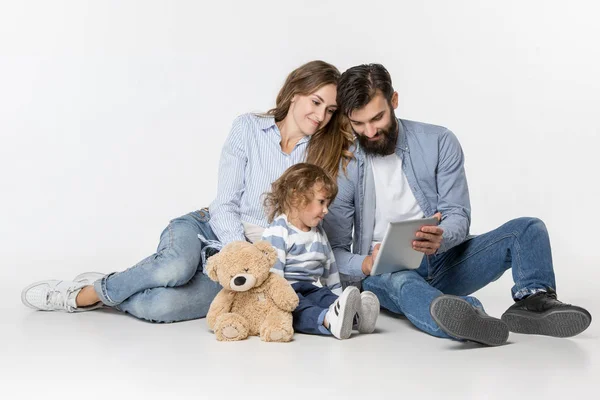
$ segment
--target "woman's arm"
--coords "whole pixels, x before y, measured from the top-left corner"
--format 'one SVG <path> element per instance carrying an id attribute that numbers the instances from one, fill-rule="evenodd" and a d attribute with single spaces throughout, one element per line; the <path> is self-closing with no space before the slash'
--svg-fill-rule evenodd
<path id="1" fill-rule="evenodd" d="M 215 200 L 210 204 L 210 225 L 220 242 L 224 245 L 233 241 L 245 240 L 244 231 L 240 215 L 240 208 L 241 198 L 245 188 L 245 172 L 248 160 L 245 141 L 247 137 L 248 124 L 245 116 L 240 116 L 234 120 L 230 133 L 223 147 L 219 165 L 217 195 Z"/>

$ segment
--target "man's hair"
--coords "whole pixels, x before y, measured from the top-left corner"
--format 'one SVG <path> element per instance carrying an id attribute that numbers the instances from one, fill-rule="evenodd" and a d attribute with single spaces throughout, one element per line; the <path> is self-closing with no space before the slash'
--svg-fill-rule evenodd
<path id="1" fill-rule="evenodd" d="M 343 73 L 340 78 L 337 89 L 337 102 L 339 110 L 344 116 L 349 116 L 352 111 L 359 109 L 367 105 L 376 94 L 377 90 L 381 91 L 385 99 L 390 103 L 394 92 L 390 75 L 383 65 L 379 64 L 364 64 L 350 68 Z"/>

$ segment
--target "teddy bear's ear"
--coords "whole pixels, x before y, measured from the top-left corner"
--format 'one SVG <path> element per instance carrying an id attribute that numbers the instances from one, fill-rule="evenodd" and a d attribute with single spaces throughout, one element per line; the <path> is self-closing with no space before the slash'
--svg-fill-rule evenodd
<path id="1" fill-rule="evenodd" d="M 210 279 L 216 282 L 218 282 L 218 277 L 216 269 L 218 265 L 220 258 L 220 254 L 218 253 L 208 258 L 208 259 L 205 267 L 207 275 L 208 275 Z"/>
<path id="2" fill-rule="evenodd" d="M 262 241 L 262 240 L 255 243 L 254 242 L 254 246 L 262 252 L 269 260 L 272 264 L 274 264 L 277 258 L 277 253 L 275 248 L 267 241 Z"/>

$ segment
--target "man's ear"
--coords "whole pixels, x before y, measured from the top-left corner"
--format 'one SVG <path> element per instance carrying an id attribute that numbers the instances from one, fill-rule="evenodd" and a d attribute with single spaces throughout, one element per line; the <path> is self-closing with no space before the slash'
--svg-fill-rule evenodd
<path id="1" fill-rule="evenodd" d="M 394 92 L 391 99 L 391 103 L 392 107 L 394 110 L 397 109 L 398 105 L 398 92 Z"/>
<path id="2" fill-rule="evenodd" d="M 216 282 L 218 282 L 218 277 L 216 269 L 220 259 L 221 254 L 218 253 L 208 258 L 205 268 L 206 272 L 210 279 Z"/>

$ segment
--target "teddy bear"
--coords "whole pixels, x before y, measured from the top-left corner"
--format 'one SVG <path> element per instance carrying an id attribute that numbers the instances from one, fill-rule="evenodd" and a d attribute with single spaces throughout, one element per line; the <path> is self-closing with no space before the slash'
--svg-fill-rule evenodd
<path id="1" fill-rule="evenodd" d="M 254 244 L 243 241 L 236 241 L 225 245 L 220 252 L 207 259 L 206 272 L 210 279 L 218 283 L 223 287 L 212 302 L 207 315 L 207 323 L 219 341 L 236 341 L 246 339 L 249 335 L 258 336 L 265 342 L 290 342 L 293 336 L 292 311 L 298 306 L 299 298 L 289 283 L 281 276 L 269 271 L 277 259 L 276 251 L 268 241 L 259 241 Z"/>

